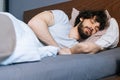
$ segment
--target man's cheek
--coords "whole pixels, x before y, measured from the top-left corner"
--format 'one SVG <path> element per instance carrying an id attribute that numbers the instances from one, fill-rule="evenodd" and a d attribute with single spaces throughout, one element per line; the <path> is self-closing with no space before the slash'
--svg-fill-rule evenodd
<path id="1" fill-rule="evenodd" d="M 82 30 L 85 35 L 88 35 L 87 31 L 88 30 L 84 28 L 83 30 Z"/>
<path id="2" fill-rule="evenodd" d="M 92 34 L 94 34 L 98 31 L 94 30 L 93 29 Z"/>

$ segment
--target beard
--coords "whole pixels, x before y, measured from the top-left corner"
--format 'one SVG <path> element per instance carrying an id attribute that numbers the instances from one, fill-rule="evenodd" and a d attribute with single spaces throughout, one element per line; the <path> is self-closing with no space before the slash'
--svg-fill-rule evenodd
<path id="1" fill-rule="evenodd" d="M 83 26 L 84 27 L 82 23 L 83 23 L 83 21 L 79 24 L 78 28 L 78 32 L 81 38 L 83 39 L 87 39 L 87 38 L 91 36 L 86 34 L 85 33 L 83 30 Z"/>

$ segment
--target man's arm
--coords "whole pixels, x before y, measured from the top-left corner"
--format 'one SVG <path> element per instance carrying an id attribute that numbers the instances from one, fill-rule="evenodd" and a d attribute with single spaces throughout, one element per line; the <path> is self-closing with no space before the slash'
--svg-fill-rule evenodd
<path id="1" fill-rule="evenodd" d="M 81 53 L 95 53 L 101 50 L 102 50 L 102 48 L 94 43 L 90 42 L 82 42 L 77 44 L 71 48 L 70 49 L 70 50 L 72 54 Z"/>
<path id="2" fill-rule="evenodd" d="M 102 50 L 104 50 L 102 48 L 94 43 L 88 42 L 82 42 L 80 43 L 79 43 L 75 45 L 71 48 L 64 48 L 59 51 L 59 53 L 60 55 L 73 54 L 88 53 L 89 53 L 93 54 Z"/>
<path id="3" fill-rule="evenodd" d="M 48 11 L 44 11 L 44 12 L 38 14 L 29 21 L 28 24 L 30 27 L 34 32 L 38 38 L 46 44 L 49 45 L 58 46 L 58 45 L 53 38 L 50 33 L 48 29 L 48 27 L 54 24 L 54 17 L 52 13 L 53 12 Z"/>

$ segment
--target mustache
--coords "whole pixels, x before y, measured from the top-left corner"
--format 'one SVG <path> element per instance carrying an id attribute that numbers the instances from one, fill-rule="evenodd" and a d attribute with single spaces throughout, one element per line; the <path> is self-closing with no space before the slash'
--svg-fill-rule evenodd
<path id="1" fill-rule="evenodd" d="M 92 34 L 93 29 L 87 26 L 83 27 L 86 28 L 89 30 L 90 34 Z"/>

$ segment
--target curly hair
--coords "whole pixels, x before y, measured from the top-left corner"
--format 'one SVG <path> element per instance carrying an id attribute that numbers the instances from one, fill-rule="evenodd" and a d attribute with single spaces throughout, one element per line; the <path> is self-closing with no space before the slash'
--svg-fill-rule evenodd
<path id="1" fill-rule="evenodd" d="M 100 23 L 100 27 L 99 30 L 102 30 L 106 27 L 107 23 L 107 16 L 104 10 L 94 11 L 96 10 L 82 10 L 84 11 L 80 11 L 78 16 L 76 18 L 74 25 L 75 26 L 80 22 L 80 18 L 86 19 L 90 19 L 94 17 L 95 15 L 96 17 L 96 19 L 95 20 Z"/>

